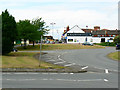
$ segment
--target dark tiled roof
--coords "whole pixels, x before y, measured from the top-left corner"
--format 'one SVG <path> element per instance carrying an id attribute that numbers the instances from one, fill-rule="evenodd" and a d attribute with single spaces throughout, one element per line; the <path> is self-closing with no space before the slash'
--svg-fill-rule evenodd
<path id="1" fill-rule="evenodd" d="M 92 31 L 92 34 L 95 35 L 106 35 L 104 34 L 112 35 L 116 35 L 120 34 L 120 30 L 100 30 L 96 31 Z"/>
<path id="2" fill-rule="evenodd" d="M 95 30 L 93 29 L 82 29 L 83 31 L 87 33 L 91 33 L 91 31 Z"/>

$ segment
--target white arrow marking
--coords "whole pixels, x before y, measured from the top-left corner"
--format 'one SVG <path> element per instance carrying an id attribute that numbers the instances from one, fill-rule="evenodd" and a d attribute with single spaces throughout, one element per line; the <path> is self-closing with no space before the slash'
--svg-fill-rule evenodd
<path id="1" fill-rule="evenodd" d="M 89 67 L 87 66 L 80 69 L 85 69 Z"/>
<path id="2" fill-rule="evenodd" d="M 109 73 L 107 68 L 106 70 L 105 68 L 105 73 Z"/>
<path id="3" fill-rule="evenodd" d="M 106 79 L 103 80 L 106 82 L 108 82 L 108 80 Z"/>

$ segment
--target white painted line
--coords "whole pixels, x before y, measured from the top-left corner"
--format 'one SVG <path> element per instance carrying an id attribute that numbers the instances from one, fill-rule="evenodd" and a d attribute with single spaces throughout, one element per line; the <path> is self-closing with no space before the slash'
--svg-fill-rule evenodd
<path id="1" fill-rule="evenodd" d="M 61 60 L 63 59 L 59 58 L 57 59 Z"/>
<path id="2" fill-rule="evenodd" d="M 29 74 L 27 73 L 13 73 L 16 74 Z"/>
<path id="3" fill-rule="evenodd" d="M 41 73 L 44 74 L 49 74 L 47 73 Z"/>
<path id="4" fill-rule="evenodd" d="M 37 80 L 35 79 L 22 79 L 25 80 Z"/>
<path id="5" fill-rule="evenodd" d="M 106 82 L 108 82 L 108 80 L 106 79 L 103 80 Z"/>
<path id="6" fill-rule="evenodd" d="M 109 73 L 107 68 L 106 70 L 105 68 L 105 73 Z"/>
<path id="7" fill-rule="evenodd" d="M 5 79 L 11 81 L 16 81 L 16 79 Z"/>
<path id="8" fill-rule="evenodd" d="M 46 62 L 52 61 L 56 61 L 54 60 L 47 60 Z"/>
<path id="9" fill-rule="evenodd" d="M 59 73 L 62 74 L 70 74 L 68 73 Z"/>
<path id="10" fill-rule="evenodd" d="M 48 73 L 51 74 L 59 74 L 57 73 Z"/>
<path id="11" fill-rule="evenodd" d="M 60 56 L 61 55 L 58 55 L 58 59 Z"/>
<path id="12" fill-rule="evenodd" d="M 38 73 L 13 73 L 16 74 L 40 74 Z"/>
<path id="13" fill-rule="evenodd" d="M 74 63 L 65 65 L 63 66 L 71 66 L 76 64 Z"/>
<path id="14" fill-rule="evenodd" d="M 69 74 L 73 74 L 75 73 L 71 73 Z"/>
<path id="15" fill-rule="evenodd" d="M 1 73 L 4 74 L 12 74 L 10 73 Z"/>
<path id="16" fill-rule="evenodd" d="M 81 68 L 82 70 L 88 68 L 88 66 Z"/>
<path id="17" fill-rule="evenodd" d="M 108 80 L 106 79 L 88 79 L 80 80 L 76 79 L 78 80 L 72 79 L 55 79 L 49 78 L 51 79 L 45 78 L 41 79 L 7 79 L 5 80 L 14 81 L 26 81 L 39 80 L 43 80 L 47 81 L 48 80 L 52 80 L 65 81 L 75 81 L 80 82 L 83 81 L 81 82 L 85 81 L 83 82 L 94 81 L 103 81 L 108 82 Z"/>
<path id="18" fill-rule="evenodd" d="M 80 81 L 102 81 L 104 79 L 87 79 L 85 80 L 77 80 Z"/>
<path id="19" fill-rule="evenodd" d="M 5 74 L 19 74 L 17 75 L 22 74 L 40 74 L 38 73 L 2 73 Z"/>
<path id="20" fill-rule="evenodd" d="M 43 80 L 50 80 L 48 79 L 44 78 L 46 79 L 40 79 Z"/>
<path id="21" fill-rule="evenodd" d="M 67 61 L 62 61 L 64 62 L 57 62 L 53 64 L 56 64 L 65 63 Z"/>

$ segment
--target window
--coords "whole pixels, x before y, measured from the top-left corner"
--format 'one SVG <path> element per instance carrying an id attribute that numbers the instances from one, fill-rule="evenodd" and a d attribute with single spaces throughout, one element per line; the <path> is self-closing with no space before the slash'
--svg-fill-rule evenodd
<path id="1" fill-rule="evenodd" d="M 105 42 L 105 38 L 101 38 L 101 42 Z"/>
<path id="2" fill-rule="evenodd" d="M 73 39 L 68 39 L 68 42 L 73 42 Z"/>

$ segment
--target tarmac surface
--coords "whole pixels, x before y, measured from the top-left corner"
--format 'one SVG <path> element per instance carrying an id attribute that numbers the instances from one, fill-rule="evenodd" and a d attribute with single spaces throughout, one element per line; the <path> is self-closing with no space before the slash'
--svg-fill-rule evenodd
<path id="1" fill-rule="evenodd" d="M 69 67 L 75 70 L 86 70 L 89 72 L 83 73 L 71 73 L 73 72 L 67 73 L 51 73 L 33 72 L 3 72 L 2 75 L 3 79 L 2 80 L 2 84 L 3 88 L 118 88 L 118 62 L 108 58 L 108 57 L 105 56 L 109 53 L 114 52 L 116 51 L 114 47 L 107 47 L 104 49 L 87 49 L 71 50 L 67 50 L 43 51 L 49 53 L 42 56 L 42 60 L 51 63 L 64 66 Z M 39 51 L 34 51 L 37 52 Z"/>

